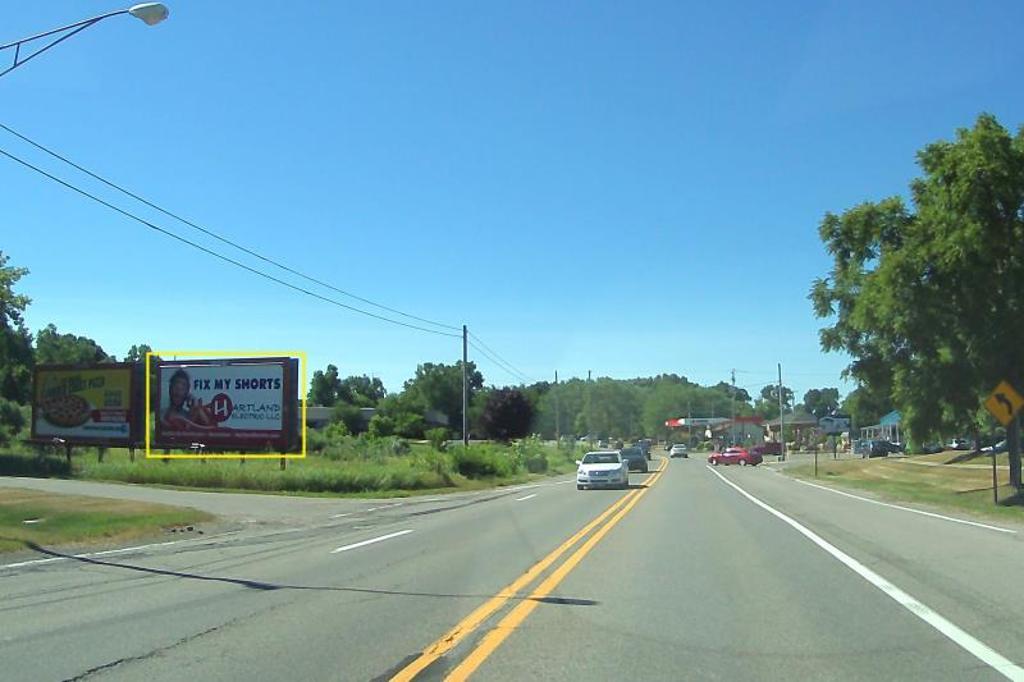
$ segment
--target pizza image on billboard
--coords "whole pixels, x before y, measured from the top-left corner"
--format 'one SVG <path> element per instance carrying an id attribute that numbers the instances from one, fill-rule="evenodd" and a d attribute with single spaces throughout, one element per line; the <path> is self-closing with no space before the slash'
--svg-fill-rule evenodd
<path id="1" fill-rule="evenodd" d="M 129 445 L 136 434 L 133 417 L 135 413 L 135 372 L 132 365 L 125 363 L 108 363 L 83 366 L 51 365 L 40 365 L 35 369 L 32 408 L 32 438 L 39 440 L 59 438 L 69 443 L 121 445 Z"/>
<path id="2" fill-rule="evenodd" d="M 286 451 L 294 446 L 297 394 L 294 361 L 289 358 L 248 358 L 157 361 L 155 399 L 155 446 L 163 448 L 187 448 L 200 442 L 205 448 L 259 451 L 271 450 Z"/>

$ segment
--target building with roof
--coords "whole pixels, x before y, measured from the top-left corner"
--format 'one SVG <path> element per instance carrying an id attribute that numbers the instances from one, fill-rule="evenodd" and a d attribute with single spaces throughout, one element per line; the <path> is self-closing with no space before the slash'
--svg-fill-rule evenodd
<path id="1" fill-rule="evenodd" d="M 901 413 L 897 410 L 893 410 L 880 418 L 879 423 L 874 425 L 861 428 L 860 431 L 862 439 L 882 439 L 897 443 L 901 442 Z"/>

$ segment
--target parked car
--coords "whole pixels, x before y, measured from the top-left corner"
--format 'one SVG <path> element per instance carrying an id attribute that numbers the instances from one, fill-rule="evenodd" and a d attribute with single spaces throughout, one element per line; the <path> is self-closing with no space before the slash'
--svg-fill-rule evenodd
<path id="1" fill-rule="evenodd" d="M 582 459 L 576 461 L 578 466 L 577 475 L 577 490 L 599 487 L 628 488 L 629 482 L 629 473 L 628 465 L 617 451 L 595 451 L 586 453 Z"/>
<path id="2" fill-rule="evenodd" d="M 641 448 L 635 446 L 621 449 L 620 452 L 622 459 L 627 463 L 629 471 L 639 471 L 645 473 L 649 471 L 648 461 Z"/>
<path id="3" fill-rule="evenodd" d="M 880 439 L 870 440 L 870 445 L 866 455 L 869 457 L 886 457 L 892 453 L 899 453 L 903 452 L 903 445 Z"/>
<path id="4" fill-rule="evenodd" d="M 942 452 L 944 448 L 942 444 L 938 442 L 929 442 L 923 444 L 920 449 L 923 454 L 934 454 Z"/>
<path id="5" fill-rule="evenodd" d="M 781 456 L 782 452 L 782 446 L 781 442 L 773 442 L 768 442 L 755 446 L 751 449 L 751 453 L 756 454 L 760 456 L 771 455 Z"/>
<path id="6" fill-rule="evenodd" d="M 721 452 L 712 452 L 707 459 L 709 463 L 716 466 L 720 464 L 726 465 L 731 464 L 738 464 L 742 466 L 750 465 L 754 466 L 762 462 L 762 456 L 751 452 L 742 447 L 729 447 Z"/>
<path id="7" fill-rule="evenodd" d="M 684 458 L 688 458 L 688 447 L 684 444 L 676 444 L 671 446 L 669 453 L 670 458 L 680 457 Z"/>
<path id="8" fill-rule="evenodd" d="M 972 449 L 970 443 L 967 439 L 961 438 L 955 438 L 945 445 L 946 449 L 963 451 Z"/>
<path id="9" fill-rule="evenodd" d="M 1006 452 L 1008 449 L 1006 438 L 993 445 L 981 448 L 981 451 L 987 453 L 999 453 Z"/>

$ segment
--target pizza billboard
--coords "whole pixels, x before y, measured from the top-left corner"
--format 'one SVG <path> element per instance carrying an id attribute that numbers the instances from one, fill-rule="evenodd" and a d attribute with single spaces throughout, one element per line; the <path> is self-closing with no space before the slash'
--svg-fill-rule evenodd
<path id="1" fill-rule="evenodd" d="M 285 357 L 255 357 L 222 359 L 156 360 L 154 420 L 154 448 L 189 449 L 197 442 L 205 449 L 222 450 L 232 453 L 271 451 L 282 453 L 294 451 L 298 442 L 298 419 L 297 360 Z"/>
<path id="2" fill-rule="evenodd" d="M 127 446 L 138 442 L 141 429 L 138 391 L 141 387 L 136 366 L 131 363 L 107 363 L 88 365 L 39 365 L 34 370 L 31 437 L 35 440 L 51 441 L 57 437 L 69 444 Z"/>

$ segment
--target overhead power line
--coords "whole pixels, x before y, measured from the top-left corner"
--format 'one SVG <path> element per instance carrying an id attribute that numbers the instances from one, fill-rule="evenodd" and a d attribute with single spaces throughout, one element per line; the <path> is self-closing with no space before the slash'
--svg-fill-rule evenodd
<path id="1" fill-rule="evenodd" d="M 530 383 L 530 381 L 526 376 L 521 374 L 513 368 L 507 366 L 481 347 L 472 341 L 470 341 L 470 346 L 481 353 L 481 354 L 497 367 L 518 381 L 525 384 Z"/>
<path id="2" fill-rule="evenodd" d="M 309 290 L 274 276 L 192 241 L 136 215 L 78 187 L 0 148 L 0 154 L 68 189 L 85 197 L 123 216 L 133 220 L 153 230 L 230 264 L 271 281 L 322 301 L 378 320 L 424 332 L 448 337 L 461 338 L 461 334 L 457 334 L 420 326 L 397 320 L 355 307 Z"/>
<path id="3" fill-rule="evenodd" d="M 468 336 L 472 338 L 471 345 L 507 373 L 525 383 L 531 383 L 526 374 L 518 369 L 492 349 L 477 336 L 470 331 Z"/>
<path id="4" fill-rule="evenodd" d="M 417 316 L 354 294 L 302 272 L 240 244 L 171 211 L 71 160 L 65 156 L 0 122 L 0 128 L 37 149 L 53 157 L 111 188 L 163 214 L 221 242 L 291 274 L 350 298 L 402 317 L 449 330 L 460 331 L 459 327 Z"/>

